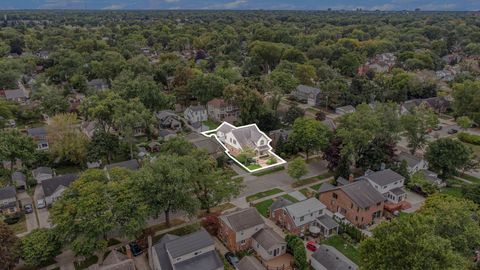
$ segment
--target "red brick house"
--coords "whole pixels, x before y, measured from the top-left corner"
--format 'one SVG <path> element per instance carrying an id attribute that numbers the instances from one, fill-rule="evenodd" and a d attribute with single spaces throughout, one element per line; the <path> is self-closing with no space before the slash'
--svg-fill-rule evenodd
<path id="1" fill-rule="evenodd" d="M 353 224 L 359 226 L 366 226 L 372 224 L 377 219 L 382 217 L 384 207 L 385 197 L 372 186 L 367 180 L 363 179 L 341 186 L 334 186 L 324 183 L 319 191 L 319 199 L 332 213 L 339 213 L 344 216 L 349 221 Z"/>

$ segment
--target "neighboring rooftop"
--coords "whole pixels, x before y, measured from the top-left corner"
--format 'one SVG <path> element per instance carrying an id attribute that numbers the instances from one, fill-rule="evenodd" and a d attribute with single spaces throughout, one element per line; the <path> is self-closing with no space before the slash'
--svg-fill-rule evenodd
<path id="1" fill-rule="evenodd" d="M 16 191 L 15 187 L 11 186 L 6 186 L 8 187 L 0 188 L 0 200 L 4 200 L 14 198 L 16 197 Z"/>
<path id="2" fill-rule="evenodd" d="M 293 203 L 289 200 L 282 197 L 280 197 L 280 198 L 274 201 L 270 207 L 270 211 L 274 211 L 275 210 L 292 204 Z"/>
<path id="3" fill-rule="evenodd" d="M 317 199 L 315 198 L 309 198 L 309 199 L 292 204 L 285 207 L 288 212 L 293 216 L 300 217 L 316 212 L 317 212 L 326 208 L 326 206 Z"/>
<path id="4" fill-rule="evenodd" d="M 298 85 L 297 87 L 297 91 L 302 93 L 312 95 L 316 95 L 322 92 L 321 91 L 321 90 L 317 88 L 305 85 Z"/>
<path id="5" fill-rule="evenodd" d="M 198 231 L 182 237 L 174 241 L 165 244 L 166 247 L 170 255 L 174 258 L 180 257 L 181 256 L 192 252 L 202 248 L 208 246 L 215 244 L 212 238 L 204 229 Z"/>
<path id="6" fill-rule="evenodd" d="M 36 177 L 41 174 L 46 174 L 53 175 L 53 170 L 49 167 L 39 167 L 33 170 L 32 171 L 33 176 Z"/>
<path id="7" fill-rule="evenodd" d="M 398 155 L 397 159 L 400 161 L 406 160 L 408 166 L 410 167 L 414 167 L 415 166 L 422 161 L 421 160 L 419 157 L 406 152 L 402 152 Z"/>
<path id="8" fill-rule="evenodd" d="M 397 173 L 390 169 L 386 169 L 381 171 L 373 172 L 362 177 L 360 178 L 364 178 L 369 180 L 381 186 L 389 185 L 390 184 L 405 179 L 403 176 Z"/>
<path id="9" fill-rule="evenodd" d="M 259 244 L 266 250 L 268 250 L 273 247 L 280 244 L 284 244 L 286 243 L 284 239 L 278 234 L 270 228 L 263 228 L 254 234 L 252 237 Z"/>
<path id="10" fill-rule="evenodd" d="M 244 230 L 264 223 L 263 219 L 255 208 L 248 208 L 242 209 L 237 211 L 220 216 L 221 219 L 232 228 L 236 232 Z"/>
<path id="11" fill-rule="evenodd" d="M 67 174 L 55 177 L 45 180 L 41 183 L 44 193 L 45 197 L 51 196 L 60 186 L 67 187 L 78 178 L 77 174 Z"/>
<path id="12" fill-rule="evenodd" d="M 27 130 L 27 134 L 30 136 L 45 136 L 47 133 L 45 128 L 43 127 L 36 127 L 34 128 L 28 128 Z"/>
<path id="13" fill-rule="evenodd" d="M 365 208 L 380 202 L 386 201 L 385 200 L 384 196 L 377 191 L 367 180 L 363 179 L 349 184 L 348 185 L 340 186 L 339 189 L 343 190 L 359 207 Z"/>
<path id="14" fill-rule="evenodd" d="M 107 170 L 111 170 L 113 168 L 118 167 L 127 169 L 132 170 L 138 170 L 140 166 L 137 160 L 135 159 L 131 159 L 133 160 L 122 161 L 124 162 L 113 163 L 105 166 L 105 167 Z"/>
<path id="15" fill-rule="evenodd" d="M 267 270 L 255 257 L 251 256 L 245 256 L 238 262 L 237 269 L 240 270 Z"/>
<path id="16" fill-rule="evenodd" d="M 20 89 L 16 89 L 14 90 L 6 90 L 4 91 L 5 95 L 5 98 L 11 100 L 9 99 L 27 98 L 28 96 L 26 92 Z"/>
<path id="17" fill-rule="evenodd" d="M 348 269 L 354 270 L 358 269 L 358 266 L 335 248 L 331 246 L 322 244 L 318 248 L 311 256 L 322 265 L 325 269 L 330 270 L 350 270 Z"/>

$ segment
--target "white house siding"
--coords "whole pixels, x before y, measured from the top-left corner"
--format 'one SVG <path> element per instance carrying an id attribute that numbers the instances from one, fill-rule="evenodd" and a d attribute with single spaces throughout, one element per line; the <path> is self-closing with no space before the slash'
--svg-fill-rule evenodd
<path id="1" fill-rule="evenodd" d="M 404 180 L 400 180 L 395 183 L 392 183 L 388 185 L 384 186 L 380 186 L 374 182 L 369 180 L 370 184 L 378 191 L 382 194 L 384 194 L 395 188 L 400 188 L 404 186 Z"/>
<path id="2" fill-rule="evenodd" d="M 46 204 L 49 205 L 53 204 L 61 195 L 65 190 L 66 188 L 62 186 L 60 187 L 58 187 L 56 191 L 50 196 L 45 197 Z"/>
<path id="3" fill-rule="evenodd" d="M 239 232 L 236 232 L 236 238 L 237 243 L 239 243 L 244 240 L 246 240 L 252 237 L 256 232 L 265 227 L 265 224 L 260 224 L 258 225 Z"/>
<path id="4" fill-rule="evenodd" d="M 232 132 L 227 132 L 225 138 L 225 143 L 231 146 L 236 149 L 242 149 L 242 148 L 235 137 Z"/>
<path id="5" fill-rule="evenodd" d="M 281 244 L 273 246 L 273 247 L 268 250 L 264 249 L 259 243 L 254 240 L 256 239 L 252 239 L 252 246 L 255 251 L 262 259 L 267 261 L 272 259 L 278 256 L 283 255 L 286 251 L 286 246 Z M 278 253 L 274 257 L 274 250 L 276 250 L 276 248 Z"/>

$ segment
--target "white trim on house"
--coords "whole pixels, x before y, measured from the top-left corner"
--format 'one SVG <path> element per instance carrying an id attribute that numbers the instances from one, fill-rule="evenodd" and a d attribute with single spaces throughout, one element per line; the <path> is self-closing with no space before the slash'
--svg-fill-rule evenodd
<path id="1" fill-rule="evenodd" d="M 256 124 L 251 124 L 237 127 L 227 122 L 224 122 L 215 129 L 203 132 L 200 133 L 207 137 L 212 137 L 216 138 L 219 143 L 223 146 L 227 155 L 245 170 L 250 173 L 256 172 L 286 164 L 287 162 L 277 155 L 272 151 L 272 147 L 270 145 L 272 139 L 268 137 L 265 133 L 260 130 Z M 220 139 L 217 135 L 217 131 L 225 125 L 226 125 L 233 129 L 236 129 L 248 127 L 255 127 L 260 133 L 263 136 L 267 139 L 266 145 L 268 145 L 268 149 L 267 152 L 271 155 L 277 159 L 277 163 L 271 165 L 267 165 L 263 167 L 256 169 L 252 170 L 247 167 L 237 160 L 234 156 L 230 154 L 230 151 Z M 241 149 L 241 146 L 238 145 L 238 148 Z M 226 134 L 222 135 L 225 136 Z"/>

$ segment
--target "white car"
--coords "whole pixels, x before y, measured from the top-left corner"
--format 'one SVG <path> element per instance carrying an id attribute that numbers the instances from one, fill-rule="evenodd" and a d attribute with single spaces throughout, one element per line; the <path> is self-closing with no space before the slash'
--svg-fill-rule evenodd
<path id="1" fill-rule="evenodd" d="M 44 208 L 46 207 L 46 203 L 44 199 L 41 199 L 37 200 L 37 208 L 40 209 Z"/>

